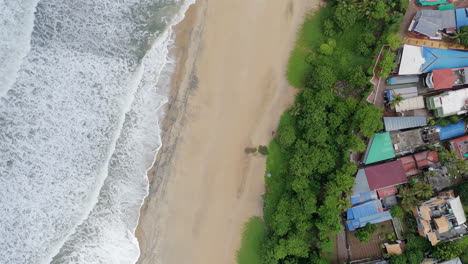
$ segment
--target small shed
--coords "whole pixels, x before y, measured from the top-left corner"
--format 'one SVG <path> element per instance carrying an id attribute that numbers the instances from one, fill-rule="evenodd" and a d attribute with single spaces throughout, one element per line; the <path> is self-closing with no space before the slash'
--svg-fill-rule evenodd
<path id="1" fill-rule="evenodd" d="M 464 135 L 465 131 L 465 126 L 464 122 L 460 120 L 457 124 L 450 124 L 444 127 L 440 126 L 436 126 L 439 130 L 439 134 L 440 140 L 444 140 L 457 137 Z"/>
<path id="2" fill-rule="evenodd" d="M 385 243 L 385 247 L 388 254 L 391 255 L 401 255 L 403 254 L 403 250 L 401 246 L 401 243 L 395 243 L 389 244 L 391 243 Z"/>

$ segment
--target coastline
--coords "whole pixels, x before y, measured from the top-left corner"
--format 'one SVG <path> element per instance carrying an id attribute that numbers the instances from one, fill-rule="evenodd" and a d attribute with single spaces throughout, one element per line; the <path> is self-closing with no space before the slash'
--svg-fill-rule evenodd
<path id="1" fill-rule="evenodd" d="M 189 8 L 183 21 L 174 27 L 176 33 L 175 52 L 178 62 L 172 78 L 169 100 L 161 126 L 162 145 L 153 167 L 148 171 L 149 193 L 141 207 L 139 223 L 135 233 L 140 245 L 140 263 L 235 263 L 235 253 L 239 246 L 242 226 L 251 215 L 262 215 L 262 195 L 264 191 L 264 179 L 265 161 L 263 157 L 244 154 L 243 149 L 248 146 L 266 145 L 271 138 L 271 131 L 275 130 L 281 113 L 293 102 L 297 90 L 289 87 L 285 76 L 287 60 L 294 43 L 298 27 L 303 20 L 303 16 L 321 2 L 293 1 L 270 3 L 261 0 L 253 10 L 249 0 L 236 4 L 225 1 L 210 4 L 208 0 L 199 0 Z M 220 34 L 221 24 L 234 21 L 223 18 L 243 15 L 250 12 L 250 22 L 257 22 L 257 16 L 265 20 L 257 27 L 249 28 L 246 21 L 242 26 L 224 25 L 247 31 L 252 30 L 252 34 L 237 32 L 231 34 L 232 40 L 245 34 L 253 47 L 233 42 L 231 48 L 226 41 L 217 42 L 216 33 Z M 214 62 L 237 62 L 228 69 L 223 69 Z M 244 46 L 230 54 L 235 45 Z M 237 89 L 238 85 L 251 87 Z M 225 14 L 228 9 L 231 14 Z"/>

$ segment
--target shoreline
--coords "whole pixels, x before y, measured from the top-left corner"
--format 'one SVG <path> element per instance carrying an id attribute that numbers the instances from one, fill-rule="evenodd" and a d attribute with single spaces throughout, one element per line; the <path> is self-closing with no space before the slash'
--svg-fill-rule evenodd
<path id="1" fill-rule="evenodd" d="M 249 108 L 261 113 L 245 120 L 237 120 L 252 133 L 244 132 L 232 146 L 236 153 L 228 153 L 229 147 L 222 154 L 236 160 L 231 167 L 237 171 L 229 179 L 235 186 L 224 186 L 210 187 L 212 181 L 206 182 L 206 173 L 199 174 L 201 178 L 191 183 L 196 185 L 205 180 L 205 185 L 192 188 L 182 187 L 179 178 L 187 173 L 177 173 L 178 170 L 195 170 L 201 166 L 195 162 L 181 169 L 181 160 L 188 161 L 186 157 L 181 158 L 187 149 L 193 151 L 185 140 L 197 134 L 191 131 L 195 123 L 200 122 L 200 111 L 205 107 L 205 103 L 216 104 L 209 96 L 200 94 L 200 83 L 212 87 L 209 79 L 202 77 L 214 70 L 212 62 L 204 63 L 198 62 L 211 55 L 203 53 L 210 45 L 205 27 L 216 27 L 206 23 L 208 19 L 221 20 L 220 15 L 208 14 L 212 3 L 208 6 L 209 0 L 197 0 L 187 11 L 183 20 L 173 28 L 176 34 L 174 53 L 177 59 L 176 69 L 172 77 L 169 100 L 165 108 L 165 116 L 161 124 L 161 134 L 162 146 L 155 159 L 154 165 L 148 172 L 149 192 L 140 210 L 139 222 L 135 232 L 140 248 L 140 257 L 137 263 L 188 263 L 179 259 L 190 260 L 194 263 L 220 263 L 213 260 L 221 258 L 235 264 L 235 252 L 239 247 L 242 228 L 245 221 L 251 216 L 263 214 L 261 195 L 264 191 L 264 181 L 265 159 L 260 156 L 245 155 L 243 148 L 249 146 L 267 145 L 283 111 L 292 103 L 298 90 L 290 87 L 286 80 L 286 65 L 296 37 L 296 32 L 306 13 L 319 5 L 321 1 L 296 3 L 291 0 L 283 4 L 275 3 L 267 18 L 271 19 L 280 12 L 286 16 L 280 21 L 288 25 L 277 24 L 279 28 L 286 27 L 290 30 L 282 33 L 286 35 L 274 39 L 283 42 L 279 47 L 269 47 L 271 51 L 281 50 L 280 60 L 281 65 L 274 59 L 263 56 L 265 60 L 273 61 L 270 66 L 262 63 L 254 64 L 260 67 L 271 67 L 259 77 L 252 79 L 263 87 L 253 87 L 262 91 L 243 91 L 244 95 L 259 93 L 260 99 L 253 97 L 254 107 Z M 233 230 L 223 234 L 225 243 L 224 252 L 217 252 L 211 256 L 207 256 L 208 249 L 219 244 L 212 241 L 216 238 L 216 234 L 203 233 L 203 239 L 199 241 L 201 222 L 210 216 L 219 217 L 219 211 L 234 211 L 239 214 L 224 220 Z M 192 236 L 192 246 L 197 243 L 198 250 L 188 249 L 180 230 L 190 226 L 192 231 L 187 230 L 187 240 Z M 186 204 L 194 200 L 192 206 L 202 207 L 188 213 L 183 210 L 191 210 L 176 196 L 190 192 Z M 217 203 L 206 199 L 196 200 L 207 192 L 221 201 Z M 187 249 L 187 256 L 175 256 L 174 245 L 183 250 Z M 229 98 L 218 94 L 214 89 L 210 94 L 228 104 Z M 194 136 L 209 145 L 210 138 L 202 133 Z M 244 12 L 249 3 L 245 1 L 236 12 Z M 230 134 L 231 130 L 224 130 L 211 136 Z M 217 159 L 218 155 L 203 153 L 205 157 Z M 211 129 L 211 121 L 201 126 Z M 234 111 L 242 112 L 242 106 L 237 106 Z M 231 206 L 227 210 L 219 207 L 219 203 L 224 203 L 221 207 Z M 223 107 L 213 106 L 218 111 L 224 111 Z M 210 210 L 204 208 L 206 203 L 211 206 Z M 209 170 L 214 166 L 208 166 L 202 170 Z M 229 3 L 223 3 L 219 6 L 229 6 Z M 273 57 L 277 56 L 273 53 L 265 53 Z M 217 9 L 226 12 L 229 8 Z M 207 225 L 211 226 L 216 225 L 218 221 Z M 242 50 L 252 52 L 248 47 Z M 238 66 L 251 64 L 243 62 Z M 223 121 L 215 116 L 214 120 Z M 227 138 L 220 141 L 226 143 Z M 250 112 L 244 110 L 244 115 Z M 262 35 L 264 39 L 269 35 Z M 265 9 L 271 4 L 267 3 Z"/>

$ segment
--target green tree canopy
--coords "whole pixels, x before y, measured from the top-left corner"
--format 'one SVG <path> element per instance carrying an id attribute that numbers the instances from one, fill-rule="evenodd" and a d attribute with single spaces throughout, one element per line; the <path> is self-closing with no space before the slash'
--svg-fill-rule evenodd
<path id="1" fill-rule="evenodd" d="M 376 131 L 382 130 L 383 126 L 381 119 L 383 115 L 382 110 L 370 104 L 362 104 L 358 109 L 355 114 L 354 118 L 356 123 L 357 123 L 358 127 L 363 135 L 369 138 L 373 136 Z"/>
<path id="2" fill-rule="evenodd" d="M 449 260 L 455 258 L 460 255 L 463 251 L 463 250 L 459 244 L 454 242 L 441 242 L 435 246 L 432 255 L 434 257 L 441 260 Z"/>
<path id="3" fill-rule="evenodd" d="M 361 242 L 365 243 L 369 241 L 372 235 L 376 230 L 377 228 L 375 224 L 367 223 L 366 226 L 359 228 L 355 233 L 355 237 Z"/>

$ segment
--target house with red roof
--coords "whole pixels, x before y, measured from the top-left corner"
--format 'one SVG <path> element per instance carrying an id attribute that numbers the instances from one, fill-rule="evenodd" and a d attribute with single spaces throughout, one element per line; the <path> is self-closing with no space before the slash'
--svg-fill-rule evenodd
<path id="1" fill-rule="evenodd" d="M 435 90 L 448 89 L 461 85 L 468 84 L 468 68 L 457 68 L 455 69 L 438 69 L 434 70 L 426 75 L 423 81 L 427 87 Z"/>
<path id="2" fill-rule="evenodd" d="M 406 183 L 408 181 L 401 161 L 397 160 L 395 161 L 389 162 L 369 167 L 364 169 L 370 189 L 373 190 L 377 190 Z"/>
<path id="3" fill-rule="evenodd" d="M 468 135 L 467 135 L 453 139 L 449 141 L 451 147 L 453 151 L 457 152 L 459 158 L 463 160 L 467 160 L 468 158 Z"/>
<path id="4" fill-rule="evenodd" d="M 421 170 L 436 164 L 439 163 L 439 157 L 437 151 L 425 151 L 404 157 L 397 159 L 402 162 L 403 168 L 407 177 L 412 176 L 419 174 Z"/>

